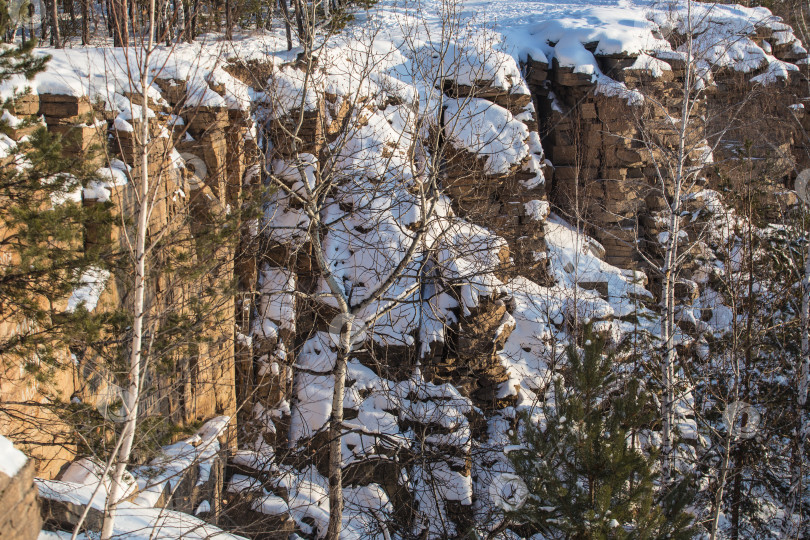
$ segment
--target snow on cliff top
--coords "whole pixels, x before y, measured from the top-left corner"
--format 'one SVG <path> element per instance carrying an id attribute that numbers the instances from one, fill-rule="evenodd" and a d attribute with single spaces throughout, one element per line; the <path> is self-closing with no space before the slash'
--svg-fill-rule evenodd
<path id="1" fill-rule="evenodd" d="M 562 66 L 571 67 L 577 72 L 600 75 L 593 55 L 620 55 L 635 56 L 656 51 L 672 51 L 665 37 L 673 31 L 683 33 L 691 26 L 697 35 L 694 55 L 715 67 L 729 67 L 746 73 L 760 69 L 785 76 L 788 70 L 767 67 L 780 61 L 770 54 L 772 46 L 787 46 L 796 57 L 806 56 L 807 52 L 789 27 L 765 8 L 748 8 L 738 5 L 719 5 L 692 1 L 690 9 L 686 0 L 590 0 L 559 2 L 552 0 L 469 0 L 460 4 L 458 11 L 462 20 L 459 31 L 468 33 L 467 42 L 499 48 L 521 61 L 530 56 L 535 60 L 551 62 L 555 58 Z M 427 19 L 425 34 L 434 42 L 440 34 L 442 11 L 440 3 L 435 0 L 413 3 L 404 3 L 390 0 L 382 17 L 389 21 L 391 40 L 396 43 L 403 28 L 412 28 L 421 16 Z M 766 43 L 759 44 L 748 37 L 759 28 L 768 29 L 771 34 Z M 771 83 L 776 77 L 764 77 L 757 82 Z M 494 34 L 482 32 L 484 28 L 494 30 Z"/>
<path id="2" fill-rule="evenodd" d="M 448 10 L 437 0 L 386 0 L 367 14 L 358 13 L 358 23 L 334 39 L 335 61 L 356 55 L 359 48 L 352 45 L 373 41 L 373 46 L 364 48 L 380 71 L 392 68 L 400 79 L 419 78 L 408 72 L 406 57 L 433 52 L 440 51 L 438 68 L 451 63 L 455 78 L 462 84 L 484 79 L 514 93 L 526 93 L 515 64 L 504 60 L 504 52 L 516 59 L 557 60 L 561 65 L 574 67 L 576 71 L 590 73 L 597 71 L 591 50 L 598 55 L 636 54 L 671 50 L 664 36 L 673 31 L 682 32 L 691 25 L 700 35 L 696 42 L 698 52 L 716 66 L 728 66 L 747 73 L 779 61 L 770 54 L 772 46 L 787 46 L 799 58 L 807 53 L 789 27 L 767 9 L 693 2 L 689 13 L 684 0 L 586 0 L 561 3 L 550 0 L 468 0 L 455 7 L 459 20 L 451 40 L 441 32 L 442 13 Z M 251 89 L 223 69 L 224 59 L 259 60 L 279 65 L 294 60 L 297 49 L 288 52 L 280 28 L 272 33 L 250 33 L 231 42 L 217 40 L 217 36 L 204 36 L 199 42 L 178 45 L 171 49 L 159 48 L 153 58 L 153 76 L 187 80 L 193 104 L 247 109 L 251 101 Z M 126 74 L 140 63 L 133 48 L 128 58 L 120 48 L 78 48 L 58 50 L 42 48 L 36 53 L 53 55 L 47 70 L 30 81 L 16 75 L 0 85 L 0 96 L 3 100 L 28 87 L 35 93 L 86 95 L 104 100 L 110 108 L 121 107 L 122 92 L 139 91 L 140 81 L 130 82 Z M 759 28 L 767 28 L 771 34 L 764 48 L 747 37 Z M 225 88 L 221 95 L 211 90 L 209 84 Z M 445 45 L 453 40 L 462 45 Z"/>

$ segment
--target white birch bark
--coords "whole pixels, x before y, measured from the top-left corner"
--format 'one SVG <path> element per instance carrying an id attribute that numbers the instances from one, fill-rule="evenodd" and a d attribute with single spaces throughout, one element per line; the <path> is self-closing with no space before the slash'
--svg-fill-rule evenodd
<path id="1" fill-rule="evenodd" d="M 149 10 L 148 42 L 140 68 L 141 96 L 142 100 L 141 115 L 141 138 L 139 148 L 141 163 L 141 169 L 138 179 L 138 216 L 134 250 L 135 262 L 135 281 L 132 338 L 130 344 L 129 369 L 124 397 L 125 424 L 121 434 L 123 440 L 116 457 L 111 490 L 105 505 L 105 512 L 101 535 L 101 540 L 109 540 L 114 534 L 117 503 L 123 492 L 122 487 L 123 476 L 129 461 L 137 427 L 143 340 L 145 313 L 146 269 L 146 240 L 150 210 L 149 198 L 150 190 L 148 171 L 149 148 L 148 95 L 148 73 L 150 56 L 153 46 L 155 15 L 155 0 L 151 0 Z"/>

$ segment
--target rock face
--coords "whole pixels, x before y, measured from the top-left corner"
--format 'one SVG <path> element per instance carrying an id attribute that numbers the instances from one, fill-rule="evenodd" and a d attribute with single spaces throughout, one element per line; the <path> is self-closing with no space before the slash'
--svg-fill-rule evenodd
<path id="1" fill-rule="evenodd" d="M 606 262 L 620 267 L 647 269 L 642 254 L 660 256 L 660 236 L 667 228 L 665 195 L 672 197 L 673 156 L 679 144 L 678 126 L 683 122 L 685 78 L 689 67 L 693 79 L 696 65 L 687 66 L 684 53 L 666 50 L 656 52 L 612 55 L 596 52 L 593 57 L 602 73 L 598 76 L 561 66 L 555 58 L 551 64 L 528 57 L 524 65 L 528 82 L 540 112 L 540 128 L 544 145 L 555 167 L 551 200 L 568 215 L 586 221 L 586 232 L 603 244 Z M 782 180 L 806 162 L 806 137 L 799 134 L 806 122 L 803 105 L 807 76 L 806 61 L 801 69 L 772 75 L 773 63 L 747 73 L 732 68 L 718 69 L 708 81 L 709 89 L 693 88 L 688 107 L 684 144 L 688 150 L 683 168 L 701 171 L 697 182 L 690 182 L 686 190 L 696 193 L 706 188 L 716 189 L 730 177 L 739 176 L 741 157 L 757 163 L 758 176 L 771 179 L 769 184 L 763 186 L 772 202 L 771 214 L 784 212 L 789 205 Z M 795 47 L 774 48 L 775 62 L 796 62 Z M 760 26 L 758 33 L 749 36 L 753 42 L 767 48 L 768 29 Z M 721 135 L 724 144 L 715 144 Z M 674 47 L 679 37 L 672 36 Z"/>
<path id="2" fill-rule="evenodd" d="M 240 206 L 242 176 L 257 155 L 245 146 L 246 125 L 243 116 L 229 113 L 225 107 L 214 109 L 186 108 L 181 93 L 167 93 L 181 101 L 150 103 L 147 172 L 157 187 L 149 228 L 171 238 L 173 253 L 213 268 L 207 275 L 177 284 L 169 273 L 150 277 L 147 296 L 155 316 L 150 323 L 162 327 L 161 313 L 192 317 L 198 338 L 193 355 L 174 358 L 175 373 L 147 374 L 146 401 L 141 405 L 144 416 L 160 415 L 181 426 L 223 414 L 235 415 L 234 331 L 235 311 L 234 296 L 217 285 L 228 283 L 234 274 L 235 244 L 224 243 L 214 248 L 199 249 L 215 223 L 220 223 L 229 205 Z M 48 130 L 63 137 L 65 159 L 86 161 L 92 150 L 96 166 L 101 166 L 105 151 L 111 152 L 112 166 L 100 170 L 102 181 L 83 190 L 83 204 L 89 206 L 112 201 L 123 219 L 132 219 L 135 195 L 130 178 L 137 176 L 142 168 L 137 141 L 141 121 L 117 117 L 92 105 L 87 97 L 46 94 L 20 100 L 14 107 L 21 119 L 43 116 Z M 80 353 L 74 373 L 61 369 L 49 387 L 30 388 L 11 367 L 2 382 L 4 398 L 22 401 L 51 393 L 93 404 L 113 382 L 91 350 Z M 71 456 L 70 428 L 44 410 L 38 413 L 45 431 L 12 422 L 3 428 L 6 433 L 30 433 L 29 441 L 44 436 L 44 442 L 61 442 L 56 451 L 34 444 L 39 476 L 53 477 Z M 131 301 L 127 275 L 104 280 L 95 309 L 111 311 L 126 307 Z M 76 249 L 88 250 L 111 239 L 125 253 L 128 239 L 120 224 L 112 225 L 90 225 Z M 208 306 L 209 312 L 201 319 L 192 313 L 193 302 Z M 191 165 L 184 170 L 173 166 L 180 151 Z M 1 330 L 7 335 L 16 331 L 12 321 Z"/>
<path id="3" fill-rule="evenodd" d="M 445 527 L 461 530 L 471 522 L 473 498 L 473 431 L 484 429 L 482 411 L 501 411 L 516 401 L 508 372 L 499 355 L 515 324 L 509 312 L 513 307 L 496 284 L 520 273 L 548 284 L 543 224 L 548 214 L 544 176 L 550 171 L 541 148 L 532 99 L 512 58 L 505 57 L 507 79 L 437 80 L 435 89 L 443 93 L 428 139 L 441 145 L 440 182 L 450 208 L 435 219 L 440 245 L 452 251 L 463 245 L 470 269 L 459 270 L 454 256 L 429 254 L 434 274 L 447 278 L 449 286 L 426 277 L 429 288 L 443 291 L 423 304 L 437 319 L 431 334 L 407 309 L 399 309 L 359 346 L 349 366 L 344 412 L 347 424 L 365 426 L 364 431 L 351 431 L 344 437 L 345 485 L 382 493 L 388 502 L 380 502 L 381 517 L 391 512 L 400 527 L 437 531 L 445 514 L 452 517 Z M 245 398 L 240 424 L 251 466 L 236 464 L 227 511 L 261 523 L 285 523 L 286 507 L 301 528 L 300 507 L 311 507 L 316 530 L 323 532 L 318 499 L 305 499 L 300 484 L 282 487 L 269 471 L 275 463 L 301 471 L 302 477 L 328 478 L 326 424 L 330 410 L 336 342 L 328 333 L 338 312 L 325 300 L 317 299 L 323 283 L 308 235 L 310 222 L 293 194 L 304 195 L 303 178 L 311 178 L 313 187 L 332 180 L 336 168 L 368 198 L 378 197 L 382 206 L 399 196 L 407 201 L 408 171 L 418 142 L 403 143 L 400 132 L 389 130 L 394 118 L 408 115 L 409 98 L 387 87 L 369 95 L 330 86 L 327 74 L 314 71 L 312 93 L 295 100 L 275 89 L 293 88 L 305 76 L 300 65 L 287 65 L 267 70 L 268 85 L 260 81 L 253 91 L 265 94 L 256 107 L 272 146 L 267 151 L 267 169 L 283 184 L 267 205 L 254 261 L 247 264 L 257 291 L 249 319 L 241 324 L 243 339 L 238 371 Z M 390 240 L 357 215 L 379 220 L 349 190 L 334 211 L 348 224 L 345 233 L 328 230 L 320 241 L 335 266 L 369 263 L 340 260 L 341 245 L 332 235 L 352 246 L 343 256 L 349 258 L 364 249 L 374 253 L 373 242 Z M 262 445 L 275 447 L 275 459 L 262 454 Z M 257 79 L 245 76 L 245 83 L 254 84 Z M 251 478 L 249 491 L 240 489 Z"/>
<path id="4" fill-rule="evenodd" d="M 118 523 L 118 533 L 124 535 L 132 531 L 132 518 L 136 518 L 138 527 L 152 526 L 161 519 L 160 511 L 165 512 L 164 519 L 171 521 L 177 520 L 191 532 L 205 522 L 216 524 L 220 519 L 226 451 L 221 451 L 221 442 L 226 442 L 228 417 L 217 417 L 206 423 L 193 437 L 163 448 L 163 452 L 144 465 L 132 469 L 135 476 L 125 473 L 123 499 L 119 507 L 121 518 Z M 73 531 L 86 511 L 86 515 L 81 530 L 99 532 L 103 523 L 103 501 L 110 488 L 110 478 L 103 479 L 104 464 L 90 458 L 83 458 L 72 463 L 54 480 L 37 479 L 42 505 L 42 516 L 48 529 Z M 90 504 L 94 491 L 99 491 Z"/>
<path id="5" fill-rule="evenodd" d="M 413 232 L 429 226 L 425 249 L 392 289 L 403 297 L 363 335 L 350 358 L 343 407 L 346 429 L 343 439 L 344 479 L 352 528 L 368 514 L 357 501 L 376 501 L 374 520 L 426 538 L 453 536 L 497 514 L 487 489 L 496 472 L 511 470 L 504 452 L 517 415 L 543 401 L 549 372 L 544 362 L 560 353 L 559 340 L 585 317 L 597 322 L 595 330 L 612 338 L 615 319 L 634 313 L 611 308 L 610 297 L 647 301 L 646 261 L 660 258 L 672 175 L 660 166 L 677 145 L 686 67 L 683 55 L 671 51 L 608 54 L 591 46 L 598 73 L 527 57 L 522 75 L 511 57 L 492 55 L 475 76 L 462 69 L 419 90 L 437 98 L 435 110 L 422 111 L 405 82 L 354 87 L 317 68 L 306 75 L 304 62 L 234 61 L 202 87 L 215 98 L 200 100 L 198 81 L 158 77 L 148 104 L 136 95 L 124 95 L 130 110 L 110 111 L 86 97 L 47 94 L 21 97 L 13 106 L 18 117 L 43 115 L 48 129 L 66 137 L 66 157 L 82 157 L 94 146 L 107 148 L 121 163 L 109 163 L 112 176 L 131 178 L 143 172 L 160 180 L 151 228 L 169 231 L 183 255 L 199 266 L 218 260 L 212 272 L 176 286 L 167 275 L 153 276 L 147 296 L 158 314 L 183 297 L 210 307 L 194 330 L 201 338 L 192 351 L 166 353 L 169 370 L 149 372 L 144 416 L 160 416 L 183 428 L 222 415 L 234 418 L 208 468 L 184 467 L 176 483 L 161 483 L 146 503 L 192 513 L 261 538 L 319 535 L 325 529 L 328 432 L 337 345 L 333 326 L 338 313 L 324 277 L 338 274 L 348 296 L 366 294 L 396 262 Z M 711 128 L 765 114 L 810 127 L 801 105 L 806 72 L 771 73 L 771 66 L 744 74 L 730 69 L 714 74 L 714 90 L 703 93 L 684 117 L 688 123 Z M 687 191 L 686 212 L 699 212 L 709 204 L 701 192 L 740 172 L 729 158 L 745 144 L 716 147 L 713 140 L 689 132 L 684 140 L 693 148 L 682 165 L 703 171 Z M 781 178 L 804 159 L 808 143 L 782 122 L 773 122 L 766 136 L 773 144 L 747 146 L 753 161 L 774 181 L 763 189 L 779 194 Z M 89 351 L 55 390 L 90 403 L 111 378 L 92 369 L 96 359 Z M 434 157 L 439 209 L 429 222 L 418 212 L 412 172 Z M 238 238 L 203 250 L 207 236 L 232 210 L 261 199 L 263 216 L 250 215 L 238 223 Z M 132 182 L 109 182 L 100 190 L 84 190 L 83 205 L 114 201 L 126 218 L 134 212 Z M 581 221 L 599 243 L 562 240 L 552 254 L 552 231 L 567 239 L 566 225 L 548 219 L 551 203 L 557 211 Z M 129 306 L 125 277 L 107 280 L 96 310 Z M 318 237 L 304 199 L 326 178 L 332 182 L 317 217 L 331 223 Z M 45 514 L 54 527 L 74 524 L 78 509 L 50 497 Z M 86 231 L 86 247 L 107 238 L 124 243 L 123 227 L 100 227 Z M 553 277 L 578 272 L 585 257 L 593 264 L 574 286 L 573 301 Z M 147 106 L 150 138 L 145 166 L 140 157 L 140 106 Z M 67 444 L 58 461 L 38 467 L 40 476 L 53 477 L 75 449 Z M 676 295 L 694 302 L 700 293 L 696 282 L 685 278 L 677 287 Z M 238 83 L 250 98 L 248 106 L 227 106 Z M 796 61 L 796 48 L 773 46 L 779 61 Z M 319 269 L 314 245 L 322 244 L 329 270 Z M 737 124 L 728 132 L 737 143 L 749 134 Z M 195 446 L 200 440 L 174 437 L 175 445 Z M 35 395 L 38 389 L 6 389 L 1 392 Z M 552 273 L 548 253 L 559 258 L 559 273 Z M 773 213 L 791 203 L 774 196 Z M 214 284 L 235 283 L 236 290 L 217 291 Z M 762 43 L 770 37 L 764 30 L 751 38 Z M 414 106 L 425 118 L 409 120 Z M 687 237 L 697 232 L 684 220 Z M 11 387 L 22 378 L 11 372 Z M 171 498 L 168 485 L 180 486 Z"/>
<path id="6" fill-rule="evenodd" d="M 34 461 L 25 459 L 21 452 L 11 447 L 11 443 L 0 434 L 0 446 L 3 464 L 0 468 L 0 506 L 3 510 L 0 514 L 0 537 L 9 539 L 30 540 L 36 539 L 42 526 L 37 489 L 34 483 L 35 465 Z M 16 471 L 10 471 L 6 467 L 13 464 L 18 460 L 24 460 L 24 464 Z M 6 472 L 14 472 L 10 477 Z"/>
<path id="7" fill-rule="evenodd" d="M 449 103 L 443 107 L 442 124 L 449 149 L 446 158 L 444 187 L 459 215 L 472 222 L 487 227 L 507 241 L 514 268 L 509 273 L 524 275 L 540 283 L 549 283 L 544 255 L 546 251 L 543 229 L 540 225 L 545 218 L 540 209 L 546 199 L 546 177 L 550 172 L 537 131 L 537 119 L 528 89 L 522 80 L 515 80 L 506 88 L 499 88 L 491 80 L 476 81 L 470 86 L 444 79 L 442 86 Z M 496 145 L 467 127 L 469 120 L 479 118 L 502 134 L 501 145 Z M 499 160 L 507 159 L 521 143 L 527 147 L 527 151 L 512 162 Z"/>

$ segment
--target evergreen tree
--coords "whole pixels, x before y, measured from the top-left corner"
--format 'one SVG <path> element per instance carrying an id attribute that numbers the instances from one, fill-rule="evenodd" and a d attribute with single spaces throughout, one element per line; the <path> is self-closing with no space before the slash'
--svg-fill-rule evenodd
<path id="1" fill-rule="evenodd" d="M 11 153 L 0 165 L 0 220 L 3 226 L 0 247 L 5 262 L 0 268 L 0 322 L 16 326 L 17 330 L 0 341 L 0 355 L 7 359 L 14 357 L 21 359 L 29 370 L 55 361 L 54 352 L 61 345 L 67 345 L 88 329 L 87 313 L 80 304 L 76 309 L 65 310 L 65 303 L 72 292 L 81 286 L 91 269 L 103 269 L 106 265 L 102 257 L 107 254 L 101 245 L 85 250 L 84 239 L 87 223 L 100 224 L 110 220 L 110 205 L 82 206 L 81 187 L 94 177 L 83 162 L 71 162 L 63 158 L 61 140 L 40 127 L 28 140 L 11 149 Z"/>
<path id="2" fill-rule="evenodd" d="M 639 450 L 641 435 L 648 435 L 654 409 L 636 379 L 621 385 L 613 372 L 613 356 L 604 352 L 604 341 L 586 328 L 584 350 L 581 355 L 573 345 L 568 350 L 567 386 L 561 377 L 554 382 L 553 397 L 543 405 L 543 421 L 533 423 L 524 416 L 520 438 L 522 449 L 509 454 L 518 474 L 526 481 L 530 494 L 527 504 L 512 516 L 516 521 L 526 523 L 532 533 L 538 531 L 551 538 L 586 539 L 661 538 L 691 538 L 690 516 L 682 511 L 683 501 L 675 502 L 674 492 L 666 502 L 656 498 L 656 453 L 645 453 Z"/>
<path id="3" fill-rule="evenodd" d="M 81 304 L 65 310 L 68 297 L 87 280 L 88 271 L 105 269 L 108 250 L 97 242 L 89 250 L 85 236 L 88 224 L 103 225 L 111 220 L 111 203 L 86 206 L 82 204 L 81 189 L 96 178 L 91 152 L 73 159 L 65 159 L 62 138 L 40 127 L 16 144 L 6 134 L 11 127 L 0 120 L 1 143 L 0 148 L 0 295 L 0 324 L 7 328 L 0 340 L 0 356 L 6 369 L 15 363 L 43 380 L 56 364 L 59 350 L 63 351 L 77 339 L 86 340 L 92 336 L 94 324 Z M 6 48 L 0 51 L 0 83 L 15 75 L 23 75 L 28 78 L 43 70 L 49 57 L 34 57 L 31 50 L 36 43 L 32 40 L 19 48 Z M 9 100 L 2 107 L 13 111 L 13 100 Z M 30 121 L 24 121 L 16 129 L 25 128 Z"/>
<path id="4" fill-rule="evenodd" d="M 0 45 L 0 83 L 14 75 L 21 74 L 30 79 L 38 73 L 44 70 L 46 64 L 51 57 L 47 55 L 34 56 L 33 51 L 37 43 L 33 37 L 24 42 L 18 47 L 6 44 Z M 4 34 L 11 29 L 11 21 L 7 0 L 0 0 L 0 34 Z"/>

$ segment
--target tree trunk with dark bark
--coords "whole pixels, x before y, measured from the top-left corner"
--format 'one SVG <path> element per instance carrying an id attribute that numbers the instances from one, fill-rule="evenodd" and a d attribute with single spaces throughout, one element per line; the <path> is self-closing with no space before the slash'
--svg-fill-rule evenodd
<path id="1" fill-rule="evenodd" d="M 90 37 L 89 36 L 89 0 L 81 0 L 81 15 L 82 19 L 81 28 L 81 39 L 82 45 L 88 45 Z"/>
<path id="2" fill-rule="evenodd" d="M 291 31 L 291 18 L 289 10 L 287 3 L 287 0 L 278 0 L 282 10 L 285 27 L 286 39 L 287 37 L 288 50 L 292 50 L 293 46 Z"/>
<path id="3" fill-rule="evenodd" d="M 58 0 L 51 0 L 51 22 L 52 26 L 51 39 L 51 43 L 54 47 L 58 49 L 62 47 L 61 39 L 61 35 L 59 26 L 58 7 Z"/>

